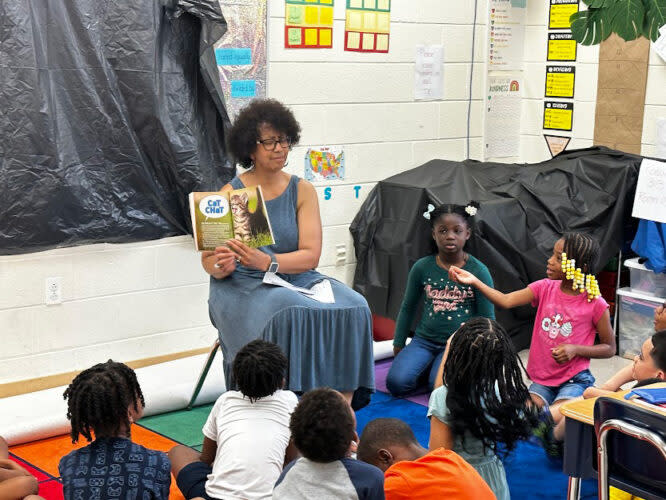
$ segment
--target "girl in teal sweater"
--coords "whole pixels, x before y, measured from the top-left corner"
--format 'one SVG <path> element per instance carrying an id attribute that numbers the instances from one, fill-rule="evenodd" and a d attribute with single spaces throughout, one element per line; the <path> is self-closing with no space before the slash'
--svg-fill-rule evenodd
<path id="1" fill-rule="evenodd" d="M 386 385 L 393 396 L 405 396 L 426 385 L 428 390 L 432 389 L 448 338 L 468 319 L 479 316 L 495 319 L 494 307 L 490 301 L 472 287 L 449 280 L 448 270 L 450 266 L 459 266 L 473 274 L 491 287 L 493 282 L 487 267 L 475 257 L 464 251 L 464 245 L 471 235 L 470 218 L 476 214 L 477 204 L 471 203 L 464 207 L 447 204 L 433 209 L 431 204 L 424 216 L 430 220 L 433 239 L 437 247 L 437 254 L 424 257 L 416 262 L 409 273 L 405 294 L 397 320 L 393 344 L 395 358 L 387 376 Z M 423 304 L 423 310 L 410 345 L 404 346 L 421 300 Z"/>

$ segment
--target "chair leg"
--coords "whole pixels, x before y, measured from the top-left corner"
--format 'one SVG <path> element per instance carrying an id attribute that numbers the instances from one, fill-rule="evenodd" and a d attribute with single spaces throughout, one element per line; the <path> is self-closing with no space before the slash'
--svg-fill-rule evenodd
<path id="1" fill-rule="evenodd" d="M 580 498 L 581 483 L 581 479 L 576 477 L 569 477 L 569 480 L 567 496 L 567 500 L 579 500 Z"/>
<path id="2" fill-rule="evenodd" d="M 219 340 L 220 339 L 216 339 L 209 354 L 205 364 L 201 372 L 195 387 L 193 393 L 187 406 L 187 410 L 191 410 L 197 398 L 205 380 L 215 357 L 218 349 L 220 347 Z"/>

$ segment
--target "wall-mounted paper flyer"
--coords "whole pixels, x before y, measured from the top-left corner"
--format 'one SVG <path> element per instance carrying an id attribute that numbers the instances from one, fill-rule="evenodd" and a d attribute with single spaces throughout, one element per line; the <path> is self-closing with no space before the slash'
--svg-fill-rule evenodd
<path id="1" fill-rule="evenodd" d="M 521 85 L 521 78 L 516 74 L 512 76 L 488 76 L 488 86 L 486 98 L 485 129 L 484 135 L 485 141 L 484 158 L 495 158 L 519 156 L 520 148 Z"/>
<path id="2" fill-rule="evenodd" d="M 666 162 L 647 159 L 642 160 L 640 168 L 633 208 L 632 217 L 655 221 L 662 223 L 666 223 Z"/>
<path id="3" fill-rule="evenodd" d="M 414 95 L 415 100 L 435 100 L 442 99 L 443 95 L 443 45 L 416 45 L 415 83 Z"/>

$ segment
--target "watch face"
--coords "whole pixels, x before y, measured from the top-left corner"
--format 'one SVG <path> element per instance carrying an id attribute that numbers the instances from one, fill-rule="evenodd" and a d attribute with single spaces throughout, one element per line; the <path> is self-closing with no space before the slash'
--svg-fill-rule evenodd
<path id="1" fill-rule="evenodd" d="M 276 262 L 271 262 L 270 266 L 269 267 L 268 272 L 272 273 L 276 273 L 278 269 L 278 263 Z"/>

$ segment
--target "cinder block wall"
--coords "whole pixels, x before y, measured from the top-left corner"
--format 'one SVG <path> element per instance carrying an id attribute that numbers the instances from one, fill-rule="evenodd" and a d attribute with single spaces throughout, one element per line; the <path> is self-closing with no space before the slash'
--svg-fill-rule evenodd
<path id="1" fill-rule="evenodd" d="M 343 51 L 345 1 L 339 0 L 335 6 L 334 48 L 329 50 L 284 50 L 284 2 L 269 0 L 269 94 L 292 107 L 303 128 L 301 144 L 292 151 L 287 171 L 303 176 L 304 153 L 308 146 L 343 145 L 347 160 L 346 180 L 318 185 L 325 241 L 319 270 L 350 284 L 355 263 L 348 227 L 361 204 L 377 181 L 435 158 L 461 160 L 466 157 L 467 116 L 474 12 L 474 2 L 455 0 L 392 1 L 390 53 L 386 54 L 362 54 Z M 0 329 L 4 345 L 0 352 L 0 384 L 82 369 L 109 358 L 128 361 L 207 347 L 216 335 L 208 320 L 207 303 L 208 282 L 188 235 L 157 241 L 119 245 L 100 244 L 17 256 L 0 256 Z M 534 162 L 548 158 L 541 130 L 548 0 L 529 1 L 525 57 L 526 61 L 522 127 L 522 157 L 509 160 Z M 580 48 L 577 69 L 573 148 L 592 144 L 598 48 Z M 413 99 L 415 48 L 416 44 L 444 44 L 444 101 L 415 103 Z M 471 158 L 481 159 L 487 2 L 479 0 L 476 32 L 470 150 Z M 666 116 L 666 66 L 653 52 L 650 67 L 643 145 L 643 154 L 655 154 L 655 117 Z M 62 276 L 63 304 L 45 306 L 45 277 Z M 346 246 L 346 262 L 336 266 L 336 245 Z M 330 186 L 330 199 L 323 193 Z"/>

